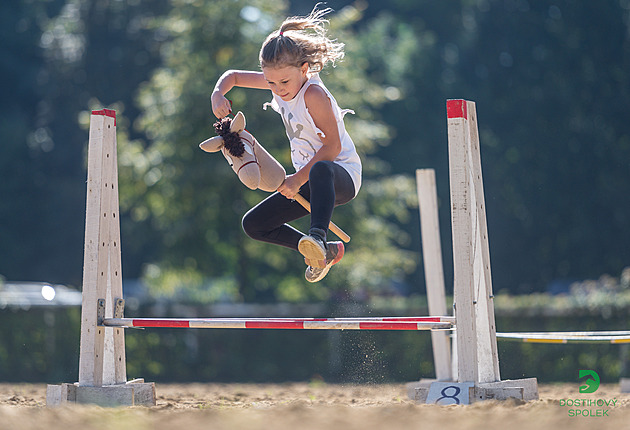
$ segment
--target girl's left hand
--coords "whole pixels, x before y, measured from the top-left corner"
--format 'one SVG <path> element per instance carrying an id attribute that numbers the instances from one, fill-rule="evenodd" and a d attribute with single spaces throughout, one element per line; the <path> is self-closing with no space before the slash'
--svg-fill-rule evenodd
<path id="1" fill-rule="evenodd" d="M 286 177 L 282 184 L 278 188 L 278 192 L 288 199 L 293 199 L 298 192 L 301 186 L 303 185 L 297 177 L 293 174 Z"/>

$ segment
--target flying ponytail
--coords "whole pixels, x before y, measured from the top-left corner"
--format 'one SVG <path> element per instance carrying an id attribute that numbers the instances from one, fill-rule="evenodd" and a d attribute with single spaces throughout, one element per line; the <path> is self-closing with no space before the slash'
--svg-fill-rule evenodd
<path id="1" fill-rule="evenodd" d="M 308 63 L 310 72 L 320 72 L 329 62 L 334 66 L 336 61 L 342 59 L 344 55 L 344 44 L 328 38 L 326 26 L 329 22 L 323 17 L 333 10 L 329 8 L 317 10 L 319 3 L 307 17 L 292 17 L 285 19 L 280 28 L 269 35 L 263 44 L 260 53 L 260 67 L 266 67 L 277 68 L 289 66 L 301 67 L 303 63 Z"/>

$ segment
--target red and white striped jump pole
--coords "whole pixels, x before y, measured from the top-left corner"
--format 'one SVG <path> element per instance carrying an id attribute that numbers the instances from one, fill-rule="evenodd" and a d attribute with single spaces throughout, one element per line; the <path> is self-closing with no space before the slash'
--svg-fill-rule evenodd
<path id="1" fill-rule="evenodd" d="M 219 329 L 300 329 L 339 330 L 418 330 L 451 329 L 455 322 L 454 317 L 386 317 L 364 318 L 194 318 L 190 319 L 176 318 L 106 318 L 102 321 L 102 325 L 110 327 L 150 328 L 196 328 Z"/>

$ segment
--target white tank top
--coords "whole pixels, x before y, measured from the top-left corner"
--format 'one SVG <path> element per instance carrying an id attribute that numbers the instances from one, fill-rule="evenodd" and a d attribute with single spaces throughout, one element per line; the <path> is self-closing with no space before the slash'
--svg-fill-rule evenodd
<path id="1" fill-rule="evenodd" d="M 314 155 L 323 145 L 321 139 L 318 134 L 324 134 L 315 124 L 306 107 L 304 96 L 306 91 L 310 85 L 318 85 L 324 90 L 330 100 L 337 123 L 342 149 L 334 161 L 348 171 L 353 181 L 356 195 L 360 189 L 362 169 L 361 161 L 351 138 L 347 132 L 343 120 L 345 113 L 355 113 L 348 109 L 341 110 L 335 99 L 322 82 L 317 73 L 308 79 L 293 100 L 285 101 L 275 94 L 271 102 L 265 103 L 262 108 L 266 109 L 268 105 L 281 115 L 290 144 L 292 163 L 297 172 L 304 167 Z"/>

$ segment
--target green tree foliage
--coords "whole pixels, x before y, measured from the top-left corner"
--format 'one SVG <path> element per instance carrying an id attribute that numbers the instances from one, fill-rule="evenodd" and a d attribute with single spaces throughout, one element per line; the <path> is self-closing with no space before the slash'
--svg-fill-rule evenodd
<path id="1" fill-rule="evenodd" d="M 593 278 L 603 273 L 619 274 L 630 258 L 627 235 L 629 182 L 630 136 L 627 125 L 630 77 L 630 2 L 613 0 L 594 3 L 575 1 L 482 0 L 451 2 L 398 0 L 371 8 L 370 20 L 364 26 L 380 26 L 384 37 L 374 39 L 373 62 L 383 64 L 372 72 L 402 89 L 402 97 L 382 112 L 386 122 L 396 130 L 392 145 L 376 154 L 391 163 L 402 174 L 420 167 L 436 168 L 440 201 L 448 202 L 448 182 L 445 109 L 446 98 L 465 98 L 476 102 L 479 120 L 494 286 L 522 292 L 544 289 L 552 280 Z M 381 72 L 390 66 L 390 55 L 381 55 L 390 40 L 411 29 L 417 42 L 406 58 L 415 66 L 398 74 Z M 449 208 L 445 203 L 441 208 L 443 249 L 450 250 Z M 402 116 L 413 120 L 401 121 Z"/>
<path id="2" fill-rule="evenodd" d="M 45 172 L 49 154 L 52 149 L 49 131 L 38 117 L 47 77 L 44 58 L 39 46 L 43 26 L 50 14 L 54 15 L 61 6 L 60 2 L 13 2 L 0 3 L 0 30 L 2 43 L 0 47 L 0 81 L 2 85 L 2 101 L 0 105 L 0 134 L 2 141 L 0 148 L 0 237 L 0 273 L 15 279 L 30 273 L 34 276 L 44 276 L 46 271 L 33 267 L 39 253 L 52 251 L 51 244 L 40 239 L 47 234 L 46 223 L 41 222 L 48 216 L 47 208 L 41 203 L 47 201 L 48 184 Z"/>
<path id="3" fill-rule="evenodd" d="M 335 220 L 354 237 L 347 257 L 336 274 L 317 286 L 308 285 L 303 278 L 304 265 L 301 256 L 292 251 L 251 240 L 241 230 L 240 219 L 247 209 L 267 196 L 261 191 L 249 191 L 239 182 L 221 155 L 203 153 L 196 145 L 213 133 L 209 94 L 218 77 L 229 68 L 258 70 L 258 50 L 263 40 L 284 18 L 285 5 L 281 2 L 175 2 L 169 16 L 154 23 L 168 33 L 168 40 L 162 48 L 164 66 L 155 71 L 151 80 L 141 88 L 138 100 L 143 113 L 138 125 L 148 138 L 146 145 L 139 141 L 121 144 L 121 203 L 135 222 L 149 224 L 160 239 L 158 258 L 146 268 L 145 279 L 164 295 L 179 293 L 202 300 L 215 300 L 222 297 L 241 300 L 300 300 L 325 298 L 331 290 L 381 290 L 414 266 L 411 253 L 402 248 L 410 242 L 407 235 L 396 223 L 409 217 L 407 210 L 415 204 L 413 185 L 408 178 L 392 175 L 386 163 L 368 156 L 379 146 L 387 143 L 390 131 L 378 118 L 377 108 L 387 101 L 384 88 L 372 82 L 366 73 L 367 65 L 354 55 L 361 52 L 361 41 L 346 28 L 361 18 L 360 9 L 348 7 L 332 18 L 330 31 L 348 46 L 347 60 L 335 69 L 324 72 L 323 77 L 342 104 L 357 110 L 356 118 L 347 119 L 349 129 L 364 158 L 366 169 L 365 185 L 356 201 L 336 211 Z M 234 89 L 228 95 L 235 111 L 242 110 L 246 114 L 249 131 L 291 171 L 288 144 L 280 118 L 273 111 L 263 111 L 260 106 L 272 96 L 268 91 Z M 305 229 L 305 219 L 295 226 Z M 132 241 L 146 240 L 132 234 Z"/>
<path id="4" fill-rule="evenodd" d="M 422 285 L 420 270 L 408 275 L 415 263 L 407 250 L 420 250 L 417 214 L 407 209 L 413 200 L 411 179 L 416 168 L 436 168 L 446 275 L 450 276 L 450 233 L 445 108 L 447 98 L 467 98 L 478 102 L 494 288 L 525 292 L 542 289 L 556 278 L 598 278 L 602 273 L 618 274 L 628 263 L 628 166 L 630 143 L 627 122 L 630 59 L 629 0 L 605 0 L 585 4 L 576 0 L 463 0 L 456 2 L 401 0 L 370 2 L 332 1 L 331 32 L 347 45 L 347 59 L 336 68 L 325 71 L 322 76 L 343 106 L 358 111 L 347 123 L 365 161 L 366 182 L 357 200 L 335 212 L 335 221 L 353 235 L 347 258 L 321 286 L 303 286 L 298 261 L 290 252 L 250 241 L 240 232 L 239 217 L 265 194 L 244 190 L 219 156 L 200 153 L 195 144 L 212 133 L 208 94 L 218 75 L 227 68 L 256 68 L 257 51 L 264 36 L 287 14 L 306 14 L 313 4 L 305 1 L 259 3 L 158 0 L 21 0 L 2 3 L 0 133 L 4 139 L 0 149 L 0 272 L 10 279 L 37 279 L 80 284 L 84 221 L 86 124 L 88 108 L 112 106 L 118 110 L 123 214 L 123 265 L 128 278 L 144 274 L 172 291 L 183 277 L 205 287 L 209 278 L 223 286 L 214 290 L 249 300 L 317 298 L 336 288 L 372 288 L 396 277 Z M 286 167 L 290 166 L 280 118 L 258 107 L 270 97 L 267 92 L 232 90 L 233 105 L 246 113 L 251 131 Z"/>
<path id="5" fill-rule="evenodd" d="M 137 115 L 132 102 L 137 86 L 146 79 L 148 71 L 156 66 L 160 34 L 147 31 L 144 22 L 164 8 L 166 0 L 138 2 L 75 0 L 60 1 L 24 0 L 2 2 L 2 59 L 0 70 L 3 87 L 0 128 L 4 141 L 0 148 L 0 170 L 2 174 L 0 212 L 2 239 L 0 243 L 0 271 L 10 279 L 38 279 L 79 285 L 81 281 L 82 254 L 84 229 L 86 131 L 81 128 L 78 121 L 81 112 L 89 106 L 99 107 L 114 103 L 122 110 L 127 105 L 130 118 Z"/>
<path id="6" fill-rule="evenodd" d="M 594 3 L 548 1 L 510 4 L 491 2 L 468 13 L 477 26 L 471 29 L 476 47 L 485 46 L 483 53 L 468 49 L 461 51 L 461 83 L 463 92 L 477 98 L 485 152 L 486 180 L 491 199 L 488 203 L 488 210 L 496 225 L 491 247 L 506 251 L 516 243 L 518 252 L 495 253 L 495 261 L 501 269 L 502 286 L 533 285 L 559 278 L 583 279 L 604 273 L 619 274 L 630 258 L 626 225 L 630 220 L 628 200 L 630 184 L 627 180 L 630 156 L 630 132 L 627 126 L 630 84 L 630 3 L 622 1 L 606 1 Z"/>

